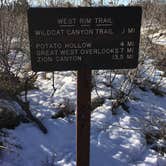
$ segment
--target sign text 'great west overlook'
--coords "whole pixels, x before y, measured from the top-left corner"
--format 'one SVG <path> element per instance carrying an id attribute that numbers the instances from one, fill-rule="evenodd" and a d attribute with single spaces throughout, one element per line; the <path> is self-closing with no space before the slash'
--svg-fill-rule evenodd
<path id="1" fill-rule="evenodd" d="M 141 18 L 141 8 L 137 7 L 103 7 L 89 8 L 82 7 L 78 8 L 29 8 L 28 13 L 29 31 L 31 55 L 32 69 L 35 71 L 44 71 L 67 70 L 77 70 L 82 68 L 97 69 L 114 69 L 135 68 L 138 63 L 138 56 L 140 32 Z"/>

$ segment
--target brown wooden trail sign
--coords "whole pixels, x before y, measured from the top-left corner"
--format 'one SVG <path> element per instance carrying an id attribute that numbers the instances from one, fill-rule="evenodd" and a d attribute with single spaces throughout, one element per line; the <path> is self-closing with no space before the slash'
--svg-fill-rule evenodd
<path id="1" fill-rule="evenodd" d="M 30 42 L 31 59 L 32 71 L 55 71 L 78 70 L 77 89 L 77 166 L 89 166 L 90 138 L 90 110 L 91 101 L 90 103 L 91 89 L 91 69 L 127 69 L 136 68 L 138 64 L 138 58 L 140 34 L 141 19 L 142 11 L 140 7 L 81 7 L 77 8 L 29 8 L 28 13 L 29 36 Z"/>
<path id="2" fill-rule="evenodd" d="M 30 8 L 28 12 L 29 30 L 30 44 L 31 52 L 32 68 L 34 71 L 77 70 L 81 68 L 98 69 L 112 69 L 135 68 L 138 63 L 138 53 L 140 33 L 141 11 L 140 7 L 105 7 L 89 8 L 83 7 L 85 8 Z"/>

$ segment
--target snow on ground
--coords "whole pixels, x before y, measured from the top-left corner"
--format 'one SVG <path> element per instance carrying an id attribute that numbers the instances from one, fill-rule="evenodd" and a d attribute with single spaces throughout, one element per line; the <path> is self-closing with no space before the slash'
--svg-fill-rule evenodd
<path id="1" fill-rule="evenodd" d="M 43 123 L 48 129 L 48 134 L 44 134 L 39 130 L 35 124 L 30 123 L 26 124 L 22 124 L 14 130 L 6 130 L 9 134 L 9 141 L 18 146 L 11 146 L 12 152 L 7 150 L 3 154 L 0 160 L 0 166 L 51 166 L 51 162 L 55 162 L 55 166 L 76 166 L 76 161 L 76 119 L 74 115 L 64 119 L 50 119 L 51 115 L 57 111 L 56 106 L 68 97 L 75 107 L 76 101 L 76 77 L 70 72 L 60 72 L 55 74 L 55 88 L 57 89 L 53 97 L 51 97 L 52 91 L 52 80 L 43 80 L 40 76 L 36 84 L 40 88 L 29 92 L 28 97 L 30 101 L 33 112 L 37 117 L 41 119 Z M 91 116 L 91 143 L 90 166 L 166 166 L 166 159 L 150 148 L 147 144 L 142 132 L 143 122 L 151 116 L 162 117 L 164 121 L 166 118 L 166 97 L 160 97 L 155 95 L 150 91 L 143 91 L 138 88 L 136 88 L 133 93 L 137 100 L 131 100 L 128 102 L 130 114 L 128 113 L 120 107 L 117 111 L 117 115 L 112 115 L 111 111 L 111 100 L 107 99 L 103 105 L 94 110 Z M 102 86 L 99 91 L 100 94 L 107 96 L 110 89 L 108 87 Z M 99 75 L 97 79 L 101 81 L 105 79 L 103 75 Z M 92 94 L 92 98 L 96 96 L 95 90 Z M 118 75 L 119 79 L 120 80 L 122 76 Z"/>
<path id="2" fill-rule="evenodd" d="M 152 38 L 152 42 L 156 44 L 166 46 L 166 29 L 162 30 L 160 30 L 160 31 L 154 34 L 150 35 L 149 36 L 151 40 Z"/>

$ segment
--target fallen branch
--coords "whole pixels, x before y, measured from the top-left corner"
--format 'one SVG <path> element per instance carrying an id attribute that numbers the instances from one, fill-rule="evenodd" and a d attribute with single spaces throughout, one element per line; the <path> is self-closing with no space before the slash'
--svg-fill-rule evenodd
<path id="1" fill-rule="evenodd" d="M 45 134 L 49 133 L 48 132 L 47 128 L 43 125 L 41 121 L 32 114 L 29 107 L 29 102 L 25 102 L 20 99 L 17 97 L 15 99 L 21 107 L 26 113 L 28 118 L 32 121 L 36 123 L 41 131 Z"/>

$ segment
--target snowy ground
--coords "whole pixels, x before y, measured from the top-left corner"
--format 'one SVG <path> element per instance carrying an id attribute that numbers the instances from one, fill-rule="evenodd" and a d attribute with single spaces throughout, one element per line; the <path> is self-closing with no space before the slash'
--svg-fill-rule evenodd
<path id="1" fill-rule="evenodd" d="M 76 166 L 76 132 L 76 119 L 74 115 L 64 119 L 51 119 L 51 115 L 57 111 L 56 107 L 59 103 L 63 102 L 65 98 L 69 98 L 74 107 L 75 106 L 76 100 L 76 77 L 70 72 L 61 72 L 56 74 L 55 75 L 55 86 L 57 89 L 53 97 L 51 97 L 52 89 L 52 80 L 44 80 L 39 77 L 38 81 L 36 83 L 40 90 L 34 90 L 30 91 L 28 97 L 31 103 L 31 108 L 36 116 L 41 119 L 44 124 L 48 129 L 48 134 L 43 134 L 33 123 L 22 124 L 14 130 L 6 130 L 9 134 L 8 142 L 12 143 L 10 150 L 6 150 L 3 154 L 0 160 L 0 166 L 51 166 L 52 161 L 55 166 Z M 150 148 L 147 144 L 144 136 L 142 130 L 147 119 L 155 118 L 159 117 L 164 120 L 166 119 L 166 96 L 164 97 L 157 96 L 149 90 L 147 91 L 143 91 L 139 88 L 135 88 L 132 94 L 133 98 L 129 100 L 128 104 L 130 113 L 128 113 L 120 107 L 117 111 L 117 115 L 112 115 L 111 111 L 112 102 L 108 98 L 103 105 L 95 109 L 91 115 L 91 143 L 90 166 L 166 166 L 166 156 L 162 156 Z M 110 88 L 106 87 L 102 84 L 99 84 L 99 93 L 106 96 L 110 94 Z M 166 89 L 166 77 L 163 81 L 162 89 Z M 97 79 L 98 81 L 106 79 L 100 74 Z M 96 96 L 95 90 L 92 93 L 92 99 Z M 119 74 L 119 80 L 123 76 Z M 157 81 L 157 77 L 155 77 L 155 81 Z"/>
<path id="2" fill-rule="evenodd" d="M 159 32 L 152 34 L 154 35 L 149 35 L 150 39 L 152 39 L 152 42 L 159 45 L 166 46 L 166 29 L 162 30 L 159 31 Z"/>

